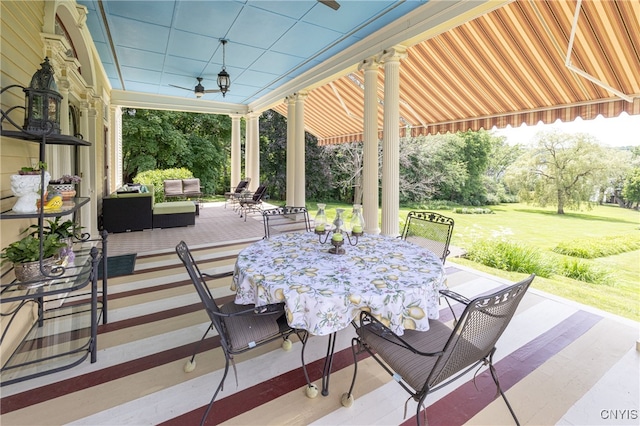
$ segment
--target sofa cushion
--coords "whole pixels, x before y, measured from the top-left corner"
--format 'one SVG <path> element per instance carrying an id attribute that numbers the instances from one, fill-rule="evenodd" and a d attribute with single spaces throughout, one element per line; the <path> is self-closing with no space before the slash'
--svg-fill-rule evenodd
<path id="1" fill-rule="evenodd" d="M 156 203 L 153 207 L 153 215 L 160 215 L 182 213 L 195 213 L 196 209 L 196 204 L 192 201 L 178 201 L 174 202 L 168 202 Z"/>

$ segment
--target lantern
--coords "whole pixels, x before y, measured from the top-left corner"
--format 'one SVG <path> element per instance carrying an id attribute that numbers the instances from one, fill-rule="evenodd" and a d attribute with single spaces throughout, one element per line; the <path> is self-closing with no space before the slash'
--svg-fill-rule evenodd
<path id="1" fill-rule="evenodd" d="M 24 129 L 28 132 L 39 135 L 46 134 L 60 134 L 60 105 L 62 97 L 57 91 L 57 86 L 55 82 L 53 69 L 47 56 L 39 69 L 33 76 L 30 86 L 22 90 L 25 92 L 25 118 Z"/>

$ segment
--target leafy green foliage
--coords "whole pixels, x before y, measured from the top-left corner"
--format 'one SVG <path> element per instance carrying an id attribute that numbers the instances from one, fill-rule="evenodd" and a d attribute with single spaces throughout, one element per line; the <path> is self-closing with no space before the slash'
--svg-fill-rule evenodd
<path id="1" fill-rule="evenodd" d="M 583 203 L 589 203 L 594 188 L 606 175 L 606 163 L 603 149 L 595 142 L 591 136 L 583 134 L 565 134 L 554 131 L 539 134 L 536 147 L 530 152 L 524 154 L 517 163 L 509 170 L 509 182 L 511 187 L 517 189 L 521 200 L 543 206 L 556 205 L 558 214 L 564 214 L 564 207 L 578 209 Z"/>
<path id="2" fill-rule="evenodd" d="M 640 203 L 640 167 L 636 167 L 631 170 L 627 176 L 622 190 L 622 194 L 626 200 L 632 203 Z"/>
<path id="3" fill-rule="evenodd" d="M 151 170 L 140 173 L 133 179 L 135 183 L 139 183 L 145 185 L 154 185 L 154 202 L 164 202 L 164 180 L 175 179 L 186 179 L 194 177 L 191 171 L 185 168 L 171 168 L 173 169 L 155 170 Z"/>
<path id="4" fill-rule="evenodd" d="M 640 235 L 625 235 L 623 236 L 608 236 L 596 238 L 582 238 L 560 243 L 553 249 L 554 252 L 565 255 L 587 259 L 609 256 L 636 250 L 640 250 Z"/>
<path id="5" fill-rule="evenodd" d="M 74 220 L 64 220 L 59 216 L 51 220 L 47 219 L 46 222 L 42 229 L 44 235 L 53 235 L 60 239 L 74 238 L 79 239 L 81 238 L 81 231 L 82 227 L 77 224 Z M 33 230 L 28 234 L 35 237 L 39 237 L 39 224 L 33 224 L 23 232 L 26 232 Z"/>
<path id="6" fill-rule="evenodd" d="M 32 235 L 28 235 L 20 240 L 14 242 L 4 248 L 0 255 L 4 262 L 8 261 L 16 264 L 36 261 L 40 259 L 40 240 Z M 48 258 L 57 254 L 60 248 L 64 247 L 65 243 L 61 242 L 56 235 L 51 234 L 43 237 L 42 258 Z"/>
<path id="7" fill-rule="evenodd" d="M 581 281 L 596 284 L 610 285 L 613 281 L 613 276 L 611 272 L 605 268 L 577 259 L 566 258 L 560 263 L 559 274 L 564 276 Z"/>
<path id="8" fill-rule="evenodd" d="M 479 240 L 472 245 L 468 250 L 467 257 L 471 260 L 495 268 L 510 271 L 525 273 L 529 274 L 534 273 L 541 277 L 550 277 L 554 272 L 554 268 L 550 261 L 542 256 L 540 252 L 537 248 L 520 243 L 497 240 Z"/>
<path id="9" fill-rule="evenodd" d="M 124 181 L 129 182 L 141 172 L 156 169 L 186 168 L 192 171 L 194 176 L 200 178 L 202 190 L 206 193 L 225 192 L 225 177 L 229 160 L 228 143 L 230 138 L 231 118 L 226 115 L 202 114 L 168 111 L 126 109 L 123 115 L 123 157 Z"/>

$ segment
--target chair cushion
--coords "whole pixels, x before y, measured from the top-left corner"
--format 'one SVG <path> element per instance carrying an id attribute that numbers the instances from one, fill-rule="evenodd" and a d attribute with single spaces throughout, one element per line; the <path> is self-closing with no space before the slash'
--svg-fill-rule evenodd
<path id="1" fill-rule="evenodd" d="M 229 335 L 228 338 L 231 352 L 240 352 L 249 348 L 250 343 L 259 344 L 280 334 L 280 326 L 277 320 L 284 314 L 284 310 L 282 313 L 265 314 L 261 315 L 253 314 L 241 315 L 233 317 L 226 317 L 222 318 Z M 254 307 L 254 305 L 240 305 L 230 302 L 220 307 L 221 312 L 229 314 L 246 310 Z"/>
<path id="2" fill-rule="evenodd" d="M 200 179 L 198 178 L 191 178 L 189 179 L 183 179 L 182 184 L 183 182 L 183 192 L 186 194 L 200 194 L 201 191 L 200 186 Z"/>
<path id="3" fill-rule="evenodd" d="M 183 194 L 182 184 L 182 180 L 165 180 L 163 183 L 164 189 L 164 193 L 170 195 L 174 194 L 179 195 Z"/>
<path id="4" fill-rule="evenodd" d="M 422 389 L 438 357 L 421 356 L 386 340 L 378 335 L 382 334 L 380 326 L 375 323 L 364 325 L 365 330 L 359 329 L 357 331 L 363 341 L 369 345 L 396 373 L 400 374 L 404 381 L 416 390 Z M 401 338 L 418 350 L 424 352 L 437 352 L 443 349 L 451 334 L 452 329 L 442 322 L 435 320 L 429 320 L 430 329 L 426 331 L 405 330 Z M 392 337 L 391 332 L 385 329 Z"/>

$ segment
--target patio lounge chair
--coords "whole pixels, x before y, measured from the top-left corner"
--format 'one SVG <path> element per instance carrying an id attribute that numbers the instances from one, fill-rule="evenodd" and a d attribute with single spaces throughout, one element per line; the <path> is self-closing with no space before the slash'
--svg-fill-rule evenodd
<path id="1" fill-rule="evenodd" d="M 308 210 L 304 207 L 298 207 L 285 206 L 269 209 L 262 210 L 264 228 L 265 234 L 263 238 L 269 238 L 271 229 L 270 226 L 282 226 L 282 229 L 287 231 L 298 230 L 302 228 L 299 222 L 303 222 L 304 230 L 308 232 L 311 231 Z M 280 221 L 274 221 L 279 218 L 284 219 Z"/>
<path id="2" fill-rule="evenodd" d="M 352 341 L 352 349 L 355 363 L 354 374 L 349 392 L 342 395 L 342 404 L 347 407 L 353 404 L 353 391 L 356 379 L 358 352 L 367 351 L 405 389 L 418 404 L 416 418 L 417 424 L 420 425 L 420 412 L 425 402 L 427 395 L 445 386 L 461 377 L 470 371 L 483 365 L 488 365 L 491 376 L 515 421 L 519 425 L 518 420 L 500 385 L 497 373 L 493 364 L 493 355 L 496 349 L 495 344 L 506 328 L 535 276 L 531 274 L 528 278 L 489 295 L 480 296 L 471 300 L 451 291 L 443 291 L 444 295 L 453 298 L 466 306 L 458 322 L 453 328 L 439 320 L 430 320 L 430 329 L 426 332 L 411 330 L 406 330 L 403 336 L 398 336 L 367 312 L 361 312 L 358 324 L 354 319 L 357 336 Z M 426 423 L 426 409 L 424 414 Z"/>
<path id="3" fill-rule="evenodd" d="M 240 213 L 240 217 L 244 217 L 245 222 L 247 213 L 253 211 L 258 212 L 262 210 L 262 201 L 266 194 L 266 185 L 260 185 L 257 189 L 255 193 L 250 197 L 242 197 L 238 199 Z"/>
<path id="4" fill-rule="evenodd" d="M 253 305 L 238 305 L 231 303 L 218 306 L 207 285 L 205 278 L 219 278 L 231 276 L 232 272 L 215 275 L 204 274 L 200 271 L 186 243 L 182 240 L 176 247 L 176 252 L 183 263 L 210 319 L 211 324 L 197 345 L 191 358 L 184 367 L 185 372 L 191 372 L 195 367 L 195 357 L 202 342 L 210 330 L 215 329 L 220 338 L 220 344 L 225 356 L 225 369 L 221 380 L 214 393 L 201 421 L 202 426 L 212 408 L 216 397 L 223 387 L 229 368 L 229 363 L 233 365 L 237 386 L 237 374 L 233 356 L 278 339 L 283 338 L 283 347 L 286 351 L 291 348 L 291 343 L 288 338 L 295 330 L 289 327 L 286 320 L 284 309 L 284 304 L 280 303 L 257 307 Z"/>
<path id="5" fill-rule="evenodd" d="M 241 180 L 233 191 L 227 192 L 224 193 L 225 199 L 225 209 L 228 204 L 237 205 L 239 199 L 243 193 L 247 191 L 248 186 L 252 178 L 245 178 L 245 180 Z"/>

